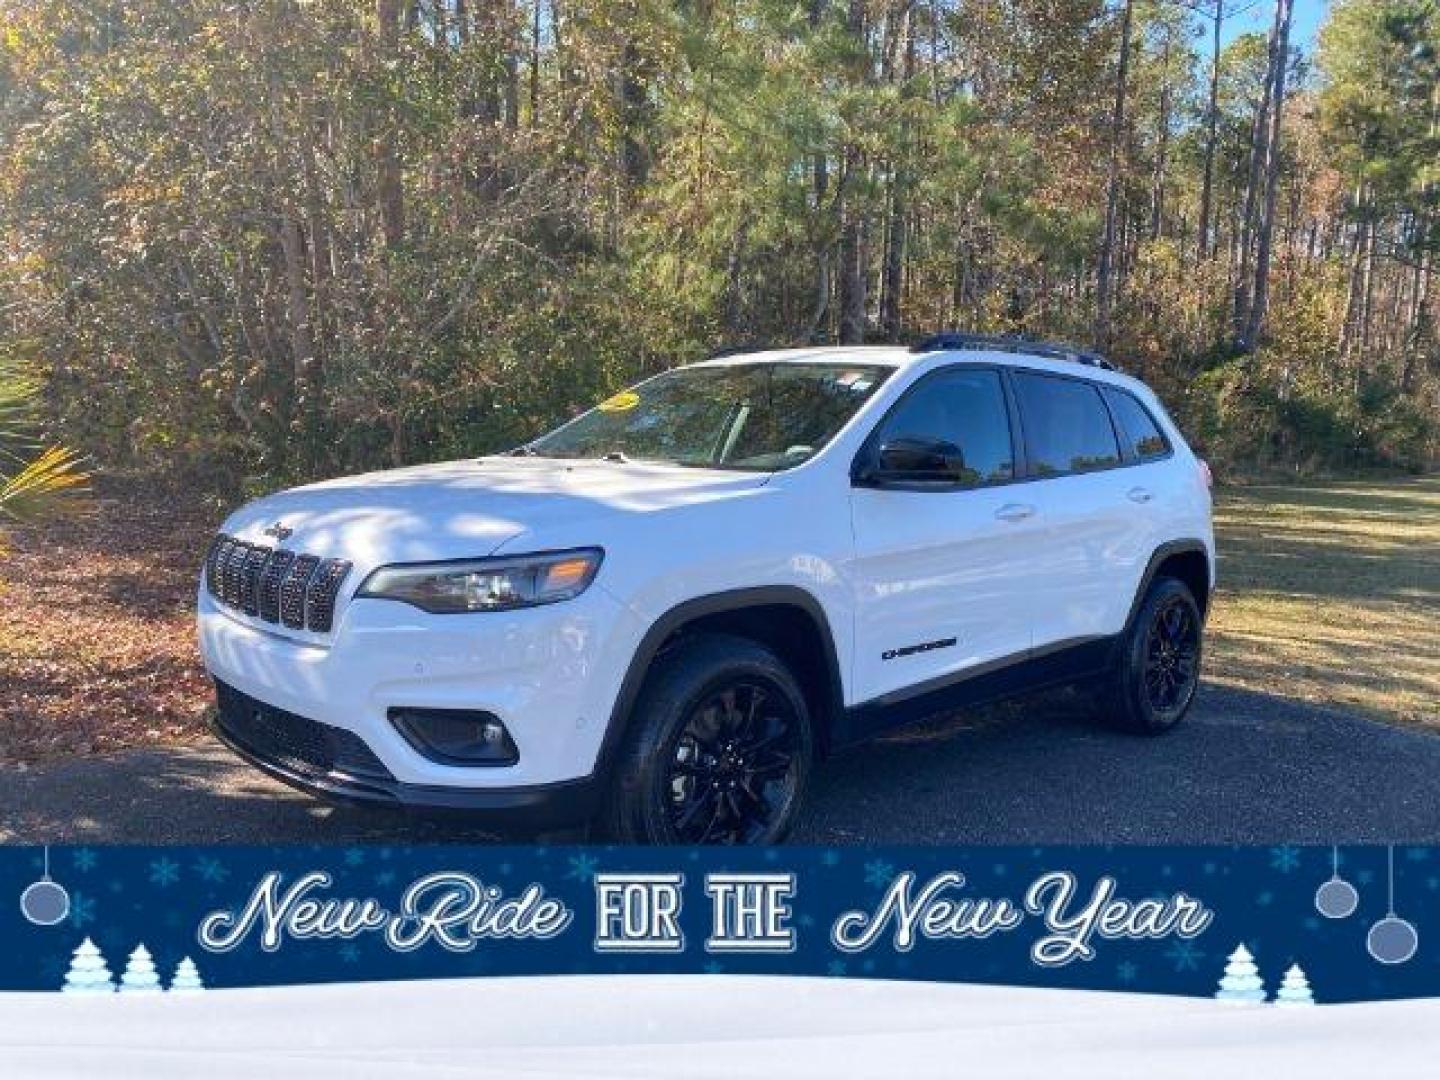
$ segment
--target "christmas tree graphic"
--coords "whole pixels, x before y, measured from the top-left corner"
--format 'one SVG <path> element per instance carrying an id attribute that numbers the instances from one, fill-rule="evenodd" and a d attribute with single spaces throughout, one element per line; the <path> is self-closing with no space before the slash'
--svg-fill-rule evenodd
<path id="1" fill-rule="evenodd" d="M 1230 956 L 1215 996 L 1219 1000 L 1239 1002 L 1263 1002 L 1267 999 L 1264 986 L 1253 957 L 1242 942 Z"/>
<path id="2" fill-rule="evenodd" d="M 190 993 L 204 990 L 204 986 L 196 966 L 189 957 L 185 957 L 178 965 L 171 981 L 169 989 L 173 993 Z"/>
<path id="3" fill-rule="evenodd" d="M 131 954 L 121 980 L 120 993 L 162 993 L 159 977 L 151 956 L 142 942 Z"/>
<path id="4" fill-rule="evenodd" d="M 66 974 L 62 988 L 63 993 L 109 994 L 115 991 L 114 982 L 103 955 L 87 936 L 74 951 L 70 967 Z"/>
<path id="5" fill-rule="evenodd" d="M 1292 1006 L 1314 1005 L 1315 1001 L 1307 978 L 1302 968 L 1297 964 L 1292 964 L 1285 974 L 1275 999 L 1277 1005 Z"/>

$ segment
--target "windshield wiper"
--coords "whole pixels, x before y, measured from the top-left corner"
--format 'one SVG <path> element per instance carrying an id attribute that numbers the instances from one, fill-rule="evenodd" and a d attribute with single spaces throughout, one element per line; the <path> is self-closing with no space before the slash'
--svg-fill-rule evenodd
<path id="1" fill-rule="evenodd" d="M 616 450 L 611 450 L 601 455 L 601 460 L 625 464 L 630 463 L 631 459 L 626 456 L 622 451 Z"/>
<path id="2" fill-rule="evenodd" d="M 508 452 L 506 456 L 538 456 L 538 452 L 530 444 L 526 444 L 517 447 Z"/>

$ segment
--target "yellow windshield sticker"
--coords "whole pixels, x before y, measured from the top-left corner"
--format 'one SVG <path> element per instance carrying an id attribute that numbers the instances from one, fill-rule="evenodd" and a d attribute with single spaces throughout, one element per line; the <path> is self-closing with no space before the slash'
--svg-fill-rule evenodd
<path id="1" fill-rule="evenodd" d="M 610 412 L 619 412 L 633 409 L 640 401 L 639 395 L 632 391 L 623 391 L 601 402 L 598 407 L 601 411 Z"/>

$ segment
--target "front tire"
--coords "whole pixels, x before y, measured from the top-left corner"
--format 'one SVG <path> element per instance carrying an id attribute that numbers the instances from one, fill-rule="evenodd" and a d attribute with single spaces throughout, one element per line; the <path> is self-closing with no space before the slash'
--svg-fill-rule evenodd
<path id="1" fill-rule="evenodd" d="M 803 691 L 783 662 L 770 650 L 752 640 L 724 634 L 700 634 L 676 644 L 657 659 L 637 701 L 611 780 L 611 792 L 600 824 L 609 838 L 627 844 L 767 844 L 781 841 L 791 827 L 809 777 L 814 754 L 813 724 Z"/>
<path id="2" fill-rule="evenodd" d="M 1121 729 L 1141 734 L 1158 734 L 1170 730 L 1183 719 L 1193 703 L 1201 669 L 1203 619 L 1192 592 L 1181 580 L 1162 576 L 1152 583 L 1122 642 L 1116 670 L 1100 702 L 1108 717 Z"/>

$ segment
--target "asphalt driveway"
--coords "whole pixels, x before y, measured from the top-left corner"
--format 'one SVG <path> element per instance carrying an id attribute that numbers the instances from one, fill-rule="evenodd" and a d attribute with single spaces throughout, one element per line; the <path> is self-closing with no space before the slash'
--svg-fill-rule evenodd
<path id="1" fill-rule="evenodd" d="M 1149 740 L 1111 732 L 1084 719 L 1072 694 L 1051 695 L 931 723 L 847 753 L 821 767 L 794 841 L 823 844 L 908 843 L 1062 844 L 1067 843 L 1440 843 L 1440 734 L 1380 724 L 1315 706 L 1207 684 L 1186 724 L 1164 737 Z M 237 843 L 486 840 L 487 834 L 466 825 L 418 820 L 395 814 L 330 807 L 272 782 L 214 743 L 188 748 L 141 751 L 0 773 L 0 842 Z"/>

